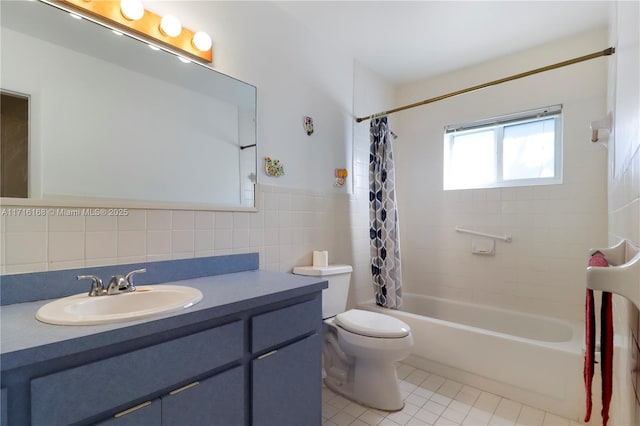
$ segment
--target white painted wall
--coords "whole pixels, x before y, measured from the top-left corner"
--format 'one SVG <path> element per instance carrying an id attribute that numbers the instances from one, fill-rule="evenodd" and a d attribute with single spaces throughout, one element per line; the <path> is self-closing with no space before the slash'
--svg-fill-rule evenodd
<path id="1" fill-rule="evenodd" d="M 324 39 L 311 34 L 303 25 L 271 2 L 235 2 L 170 1 L 152 3 L 147 7 L 157 13 L 168 11 L 182 18 L 185 26 L 209 32 L 213 39 L 213 67 L 258 87 L 258 165 L 263 169 L 265 155 L 284 163 L 285 176 L 277 178 L 267 176 L 259 170 L 258 183 L 334 193 L 347 193 L 350 183 L 342 189 L 332 188 L 335 168 L 351 167 L 353 76 L 353 58 L 339 47 L 328 43 Z M 303 128 L 303 116 L 311 116 L 316 124 L 313 136 L 307 136 Z"/>
<path id="2" fill-rule="evenodd" d="M 396 174 L 400 217 L 405 291 L 432 295 L 573 319 L 583 319 L 585 263 L 588 248 L 606 243 L 606 150 L 590 142 L 589 122 L 605 114 L 607 60 L 601 58 L 587 62 L 529 77 L 398 113 L 398 139 L 394 145 L 397 163 Z M 449 124 L 470 121 L 563 103 L 564 129 L 564 183 L 560 185 L 448 191 L 442 190 L 443 148 L 443 128 Z M 607 32 L 603 29 L 441 76 L 400 87 L 397 105 L 404 105 L 607 48 Z M 471 254 L 471 236 L 455 233 L 454 228 L 457 224 L 484 232 L 513 235 L 513 243 L 496 242 L 496 256 L 476 256 Z"/>

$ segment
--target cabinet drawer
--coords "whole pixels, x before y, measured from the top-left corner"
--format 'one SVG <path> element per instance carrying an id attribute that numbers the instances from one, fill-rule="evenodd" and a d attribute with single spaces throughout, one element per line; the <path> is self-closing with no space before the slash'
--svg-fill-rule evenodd
<path id="1" fill-rule="evenodd" d="M 131 352 L 118 356 L 94 362 L 39 378 L 31 380 L 31 420 L 34 425 L 59 425 L 73 423 L 146 396 L 243 357 L 243 328 L 241 320 L 225 325 Z"/>
<path id="2" fill-rule="evenodd" d="M 320 295 L 315 298 L 315 299 L 262 314 L 255 316 L 251 319 L 252 339 L 252 352 L 255 353 L 274 346 L 280 343 L 314 331 L 320 330 L 322 316 L 322 307 Z"/>

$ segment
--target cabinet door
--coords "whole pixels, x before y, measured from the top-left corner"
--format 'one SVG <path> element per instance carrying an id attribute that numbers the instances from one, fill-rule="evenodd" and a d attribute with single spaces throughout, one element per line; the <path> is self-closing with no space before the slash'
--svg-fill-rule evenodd
<path id="1" fill-rule="evenodd" d="M 202 381 L 193 383 L 178 389 L 162 397 L 162 426 L 212 425 L 227 426 L 243 426 L 245 414 L 244 391 L 244 367 L 239 366 Z"/>
<path id="2" fill-rule="evenodd" d="M 96 424 L 99 426 L 159 426 L 161 423 L 161 403 L 160 399 L 155 399 L 155 400 L 144 403 L 119 413 L 107 420 Z"/>
<path id="3" fill-rule="evenodd" d="M 8 392 L 6 388 L 2 388 L 0 392 L 1 397 L 0 416 L 0 425 L 3 426 L 8 426 L 8 419 L 7 410 L 8 406 L 7 401 L 7 392 Z"/>
<path id="4" fill-rule="evenodd" d="M 305 426 L 310 425 L 317 426 L 321 425 L 321 340 L 320 335 L 316 333 L 302 340 L 262 356 L 252 361 L 252 379 L 253 383 L 252 392 L 252 426 Z"/>

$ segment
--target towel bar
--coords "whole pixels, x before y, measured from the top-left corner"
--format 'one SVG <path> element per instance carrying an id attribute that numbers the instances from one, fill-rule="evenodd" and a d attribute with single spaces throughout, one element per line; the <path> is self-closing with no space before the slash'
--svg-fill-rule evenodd
<path id="1" fill-rule="evenodd" d="M 597 249 L 591 249 L 590 254 L 600 251 L 606 258 L 610 265 L 609 267 L 595 267 L 591 266 L 587 267 L 587 288 L 595 290 L 606 291 L 614 293 L 623 296 L 632 301 L 637 308 L 640 309 L 640 247 L 635 246 L 629 240 L 622 240 L 613 247 Z"/>
<path id="2" fill-rule="evenodd" d="M 489 234 L 471 230 L 459 227 L 455 227 L 455 231 L 457 232 L 470 234 L 475 235 L 482 236 L 490 238 L 502 240 L 506 242 L 512 242 L 512 238 L 511 235 L 503 235 L 505 236 L 499 235 Z"/>

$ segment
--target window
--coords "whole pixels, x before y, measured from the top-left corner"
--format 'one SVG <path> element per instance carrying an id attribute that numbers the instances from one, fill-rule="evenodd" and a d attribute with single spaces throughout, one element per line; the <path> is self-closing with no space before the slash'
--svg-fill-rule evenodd
<path id="1" fill-rule="evenodd" d="M 562 147 L 561 106 L 551 107 L 468 123 L 446 126 L 444 138 L 444 190 L 533 185 L 557 184 L 562 182 Z"/>

